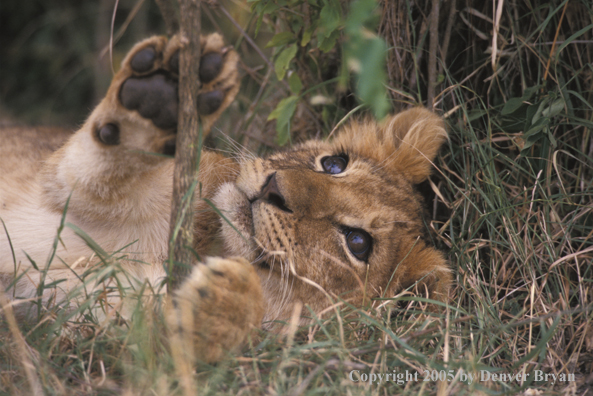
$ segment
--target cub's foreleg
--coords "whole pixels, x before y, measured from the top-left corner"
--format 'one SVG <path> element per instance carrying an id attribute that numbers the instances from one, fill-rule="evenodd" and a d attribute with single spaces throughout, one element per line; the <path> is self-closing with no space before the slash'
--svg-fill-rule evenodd
<path id="1" fill-rule="evenodd" d="M 159 154 L 174 154 L 177 123 L 177 107 L 178 57 L 180 42 L 176 37 L 169 41 L 163 37 L 152 37 L 136 45 L 125 58 L 120 71 L 116 74 L 106 95 L 81 128 L 67 143 L 48 160 L 42 172 L 41 181 L 45 205 L 62 211 L 70 194 L 69 213 L 84 217 L 85 221 L 109 222 L 114 226 L 153 219 L 156 211 L 167 211 L 170 200 L 171 161 Z M 203 84 L 196 102 L 206 132 L 224 109 L 230 104 L 238 90 L 236 63 L 237 53 L 224 49 L 221 37 L 216 34 L 202 39 L 202 57 L 200 76 Z"/>
<path id="2" fill-rule="evenodd" d="M 181 44 L 179 38 L 152 37 L 137 44 L 124 59 L 121 69 L 116 73 L 105 97 L 82 126 L 62 147 L 46 158 L 39 172 L 23 194 L 16 194 L 15 202 L 6 209 L 0 206 L 0 213 L 12 243 L 0 227 L 0 280 L 13 298 L 37 298 L 41 279 L 56 286 L 43 292 L 44 301 L 60 301 L 78 284 L 79 275 L 101 261 L 80 237 L 69 227 L 64 228 L 48 273 L 44 275 L 35 269 L 31 262 L 44 269 L 62 217 L 66 212 L 66 221 L 81 229 L 108 255 L 116 253 L 112 261 L 121 266 L 125 274 L 122 278 L 135 279 L 141 283 L 147 279 L 154 285 L 165 276 L 162 264 L 167 254 L 173 167 L 177 121 L 178 54 Z M 202 85 L 196 101 L 205 133 L 233 100 L 239 88 L 237 73 L 237 53 L 224 47 L 220 34 L 202 37 L 200 77 Z M 212 152 L 202 152 L 199 179 L 201 184 L 196 193 L 199 197 L 211 198 L 220 184 L 234 179 L 236 166 L 232 161 Z M 201 254 L 207 253 L 218 221 L 203 200 L 197 199 L 195 210 L 196 251 Z"/>

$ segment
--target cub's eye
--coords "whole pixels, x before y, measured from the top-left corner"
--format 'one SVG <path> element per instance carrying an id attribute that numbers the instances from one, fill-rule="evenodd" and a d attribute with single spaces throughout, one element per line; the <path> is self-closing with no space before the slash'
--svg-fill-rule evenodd
<path id="1" fill-rule="evenodd" d="M 321 163 L 323 168 L 326 173 L 333 174 L 337 174 L 341 173 L 345 170 L 348 163 L 348 158 L 344 156 L 329 156 L 321 159 Z"/>
<path id="2" fill-rule="evenodd" d="M 362 230 L 355 229 L 351 230 L 347 230 L 345 234 L 346 238 L 346 242 L 349 249 L 352 254 L 358 259 L 362 261 L 366 261 L 370 253 L 372 244 L 372 239 L 370 235 L 366 232 Z"/>

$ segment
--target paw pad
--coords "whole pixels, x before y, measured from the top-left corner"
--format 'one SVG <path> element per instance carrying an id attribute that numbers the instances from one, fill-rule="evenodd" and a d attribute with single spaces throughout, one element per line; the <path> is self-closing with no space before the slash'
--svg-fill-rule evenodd
<path id="1" fill-rule="evenodd" d="M 181 41 L 177 36 L 168 41 L 161 37 L 154 37 L 139 44 L 131 51 L 123 65 L 122 72 L 128 76 L 123 78 L 119 92 L 119 101 L 126 109 L 138 112 L 141 117 L 151 120 L 155 126 L 164 130 L 175 131 L 177 127 L 178 109 L 178 95 L 179 51 Z M 224 109 L 232 102 L 238 90 L 236 65 L 237 61 L 237 54 L 223 47 L 222 37 L 216 33 L 202 38 L 201 46 L 205 53 L 201 56 L 199 71 L 201 86 L 196 103 L 206 133 Z M 163 150 L 174 153 L 174 143 L 167 142 Z M 106 129 L 105 134 L 109 134 Z"/>
<path id="2" fill-rule="evenodd" d="M 153 68 L 156 57 L 156 50 L 152 47 L 147 47 L 134 55 L 130 63 L 132 70 L 138 73 L 144 73 L 149 71 Z"/>
<path id="3" fill-rule="evenodd" d="M 177 74 L 179 73 L 179 51 L 176 51 L 171 57 L 169 61 L 169 67 L 171 71 Z"/>
<path id="4" fill-rule="evenodd" d="M 200 114 L 208 115 L 212 114 L 217 111 L 224 99 L 224 93 L 219 90 L 209 92 L 205 93 L 199 95 L 197 99 L 198 105 L 198 110 Z"/>
<path id="5" fill-rule="evenodd" d="M 147 77 L 127 79 L 122 86 L 120 93 L 120 99 L 123 106 L 130 110 L 137 110 L 142 117 L 151 119 L 156 126 L 163 129 L 173 129 L 177 127 L 178 100 L 177 81 L 166 75 L 158 73 Z"/>
<path id="6" fill-rule="evenodd" d="M 213 52 L 203 55 L 200 60 L 199 75 L 201 83 L 208 83 L 214 80 L 220 72 L 222 68 L 223 62 L 223 56 L 219 53 Z"/>
<path id="7" fill-rule="evenodd" d="M 97 137 L 100 141 L 106 145 L 118 145 L 120 142 L 120 133 L 119 128 L 116 124 L 108 123 L 99 128 L 96 132 Z"/>

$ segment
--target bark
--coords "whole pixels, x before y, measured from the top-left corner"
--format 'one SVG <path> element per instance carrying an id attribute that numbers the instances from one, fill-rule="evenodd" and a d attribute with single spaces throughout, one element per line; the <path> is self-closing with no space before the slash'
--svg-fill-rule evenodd
<path id="1" fill-rule="evenodd" d="M 180 38 L 183 45 L 180 51 L 179 82 L 179 110 L 175 162 L 170 230 L 169 260 L 170 278 L 169 287 L 171 291 L 177 288 L 189 273 L 192 265 L 196 260 L 193 250 L 193 193 L 188 194 L 192 186 L 196 187 L 197 173 L 201 143 L 201 136 L 196 101 L 200 84 L 199 79 L 200 45 L 200 0 L 179 0 L 180 12 Z"/>
<path id="2" fill-rule="evenodd" d="M 169 0 L 155 0 L 163 17 L 168 35 L 171 36 L 179 31 L 179 23 L 175 7 L 173 1 Z M 182 0 L 179 1 L 182 2 Z"/>

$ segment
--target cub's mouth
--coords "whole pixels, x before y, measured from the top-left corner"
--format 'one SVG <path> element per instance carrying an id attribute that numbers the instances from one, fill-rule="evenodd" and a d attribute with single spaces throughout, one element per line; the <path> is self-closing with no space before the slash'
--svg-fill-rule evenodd
<path id="1" fill-rule="evenodd" d="M 215 206 L 219 208 L 223 216 L 222 223 L 222 233 L 228 255 L 241 255 L 247 258 L 257 267 L 269 271 L 275 270 L 279 267 L 276 263 L 278 259 L 277 254 L 278 249 L 274 248 L 274 244 L 270 245 L 270 220 L 271 212 L 290 216 L 292 210 L 287 206 L 286 201 L 281 193 L 276 180 L 276 172 L 266 175 L 259 175 L 248 183 L 236 183 L 223 185 L 214 199 Z"/>
<path id="2" fill-rule="evenodd" d="M 290 241 L 290 237 L 286 235 L 282 235 L 284 230 L 283 221 L 291 221 L 293 211 L 289 206 L 277 179 L 277 171 L 267 175 L 267 176 L 258 193 L 249 200 L 251 206 L 254 241 L 260 254 L 253 263 L 260 268 L 272 272 L 282 271 L 282 266 L 281 262 L 285 261 L 287 250 L 291 249 L 286 244 L 286 240 Z M 284 243 L 280 241 L 284 239 Z"/>
<path id="3" fill-rule="evenodd" d="M 281 193 L 279 189 L 278 184 L 276 180 L 276 171 L 267 177 L 265 182 L 262 187 L 258 195 L 248 201 L 253 205 L 256 201 L 260 200 L 269 204 L 276 207 L 282 211 L 289 213 L 294 213 L 291 209 L 286 206 L 286 201 L 284 197 Z"/>

